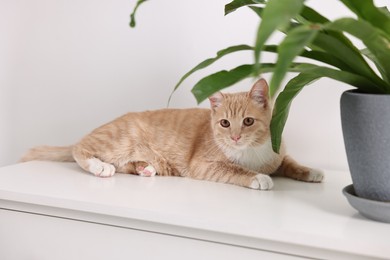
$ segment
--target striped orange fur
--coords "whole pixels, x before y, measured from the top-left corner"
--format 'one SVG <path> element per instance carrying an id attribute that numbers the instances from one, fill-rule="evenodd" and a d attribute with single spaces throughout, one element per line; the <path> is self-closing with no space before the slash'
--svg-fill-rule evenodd
<path id="1" fill-rule="evenodd" d="M 151 172 L 145 172 L 146 167 L 151 166 L 160 176 L 180 176 L 203 180 L 234 184 L 255 189 L 267 190 L 272 188 L 273 183 L 269 175 L 276 174 L 299 180 L 313 182 L 320 182 L 323 177 L 321 172 L 300 165 L 286 155 L 283 145 L 280 154 L 273 152 L 271 144 L 269 127 L 272 114 L 272 105 L 268 95 L 268 86 L 265 80 L 260 79 L 254 85 L 250 91 L 231 94 L 216 93 L 209 98 L 211 109 L 166 109 L 125 114 L 121 117 L 94 130 L 75 145 L 67 147 L 51 147 L 45 146 L 33 148 L 23 157 L 21 161 L 38 160 L 67 161 L 75 161 L 85 170 L 101 177 L 111 177 L 115 172 L 137 174 L 145 176 L 152 176 Z"/>

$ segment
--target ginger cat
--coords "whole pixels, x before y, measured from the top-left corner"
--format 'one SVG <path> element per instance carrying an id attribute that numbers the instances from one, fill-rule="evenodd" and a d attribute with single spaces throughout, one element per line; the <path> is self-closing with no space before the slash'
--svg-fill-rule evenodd
<path id="1" fill-rule="evenodd" d="M 267 190 L 273 188 L 273 182 L 269 175 L 273 174 L 308 182 L 321 182 L 323 178 L 322 172 L 299 165 L 290 157 L 285 155 L 285 150 L 283 146 L 279 155 L 272 150 L 269 127 L 272 114 L 272 106 L 268 93 L 268 85 L 264 79 L 259 79 L 249 92 L 230 94 L 223 94 L 218 92 L 209 97 L 211 109 L 167 109 L 127 114 L 94 130 L 75 145 L 67 147 L 53 147 L 45 146 L 33 148 L 20 161 L 41 160 L 64 161 L 76 161 L 82 169 L 100 177 L 107 177 L 114 176 L 115 172 L 137 174 L 143 176 L 152 176 L 156 174 L 163 176 L 180 176 L 238 185 L 254 189 Z"/>

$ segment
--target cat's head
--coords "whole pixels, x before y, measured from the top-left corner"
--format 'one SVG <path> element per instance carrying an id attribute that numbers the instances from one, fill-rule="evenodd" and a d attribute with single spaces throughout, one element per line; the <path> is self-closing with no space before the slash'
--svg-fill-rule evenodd
<path id="1" fill-rule="evenodd" d="M 259 79 L 253 86 L 249 92 L 243 92 L 231 94 L 225 94 L 218 92 L 209 97 L 211 108 L 211 121 L 215 139 L 218 145 L 223 148 L 230 149 L 236 149 L 240 150 L 261 145 L 269 138 L 269 128 L 272 112 L 271 102 L 269 98 L 268 85 L 264 79 Z"/>

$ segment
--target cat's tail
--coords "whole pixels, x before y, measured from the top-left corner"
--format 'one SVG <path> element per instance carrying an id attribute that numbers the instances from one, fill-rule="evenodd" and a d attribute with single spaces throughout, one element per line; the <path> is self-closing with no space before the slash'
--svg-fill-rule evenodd
<path id="1" fill-rule="evenodd" d="M 62 147 L 56 146 L 38 146 L 40 147 L 35 147 L 29 150 L 20 160 L 20 162 L 33 161 L 31 160 L 50 161 L 71 162 L 75 162 L 72 153 L 73 146 L 66 146 Z"/>

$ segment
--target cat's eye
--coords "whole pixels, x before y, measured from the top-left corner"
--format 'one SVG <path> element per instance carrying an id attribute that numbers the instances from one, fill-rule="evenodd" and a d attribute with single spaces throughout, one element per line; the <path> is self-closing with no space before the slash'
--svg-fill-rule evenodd
<path id="1" fill-rule="evenodd" d="M 254 124 L 254 118 L 248 117 L 243 120 L 243 124 L 246 126 L 250 126 Z"/>
<path id="2" fill-rule="evenodd" d="M 228 120 L 224 119 L 223 119 L 221 120 L 220 121 L 220 125 L 225 128 L 226 128 L 230 126 L 230 122 Z"/>

